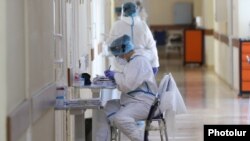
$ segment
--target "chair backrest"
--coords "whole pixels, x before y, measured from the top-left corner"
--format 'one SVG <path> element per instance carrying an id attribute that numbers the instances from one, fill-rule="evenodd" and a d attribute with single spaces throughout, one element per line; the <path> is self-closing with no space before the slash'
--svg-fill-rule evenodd
<path id="1" fill-rule="evenodd" d="M 163 93 L 167 92 L 167 88 L 169 83 L 170 77 L 169 75 L 165 75 L 160 82 L 158 93 L 158 97 L 155 100 L 153 104 L 150 109 L 149 114 L 147 118 L 145 127 L 144 136 L 144 141 L 149 141 L 148 137 L 150 128 L 150 123 L 151 125 L 152 120 L 157 118 L 158 119 L 164 120 L 164 124 L 165 123 L 164 116 L 165 107 L 168 107 L 165 104 L 169 103 L 162 100 L 165 99 L 167 95 Z M 165 132 L 166 136 L 168 135 Z"/>
<path id="2" fill-rule="evenodd" d="M 169 73 L 168 75 L 165 75 L 160 82 L 160 84 L 158 90 L 158 95 L 151 107 L 149 113 L 148 117 L 147 118 L 147 122 L 150 123 L 154 117 L 155 116 L 159 115 L 160 114 L 165 111 L 166 111 L 166 107 L 169 107 L 166 105 L 165 104 L 171 103 L 169 102 L 165 102 L 164 99 L 168 99 L 167 96 L 169 94 L 165 94 L 166 91 L 167 93 L 167 88 L 169 83 L 170 77 Z"/>

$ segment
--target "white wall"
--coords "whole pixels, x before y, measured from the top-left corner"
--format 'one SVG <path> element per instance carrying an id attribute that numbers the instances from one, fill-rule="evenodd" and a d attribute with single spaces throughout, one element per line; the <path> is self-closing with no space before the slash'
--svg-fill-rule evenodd
<path id="1" fill-rule="evenodd" d="M 55 121 L 54 114 L 54 109 L 50 110 L 46 113 L 45 113 L 43 117 L 39 119 L 36 123 L 33 124 L 32 129 L 32 141 L 55 141 L 55 134 L 54 119 Z"/>
<path id="2" fill-rule="evenodd" d="M 178 2 L 188 2 L 193 3 L 193 11 L 194 17 L 197 16 L 201 16 L 202 12 L 202 1 L 200 0 L 153 0 L 155 1 L 149 0 L 144 0 L 145 6 L 146 6 L 145 8 L 148 14 L 148 18 L 150 25 L 172 25 L 174 21 L 173 12 L 174 4 Z"/>
<path id="3" fill-rule="evenodd" d="M 234 47 L 233 50 L 233 65 L 234 63 L 233 70 L 234 76 L 233 80 L 234 80 L 233 84 L 233 88 L 237 90 L 239 90 L 239 49 Z"/>
<path id="4" fill-rule="evenodd" d="M 231 49 L 228 45 L 224 43 L 219 41 L 220 40 L 215 39 L 214 46 L 214 69 L 215 71 L 221 79 L 223 79 L 229 86 L 232 82 L 232 76 L 233 78 L 232 71 L 232 63 L 230 63 L 231 61 Z M 228 31 L 227 16 L 225 19 L 223 18 L 216 21 L 214 17 L 214 31 L 220 34 L 228 36 Z M 216 0 L 214 0 L 214 9 L 215 11 L 216 4 Z M 222 2 L 219 3 L 223 6 L 223 4 Z M 214 12 L 216 18 L 216 14 L 219 14 Z M 224 5 L 226 5 L 228 4 L 226 3 Z M 223 1 L 225 2 L 227 1 Z M 225 10 L 227 10 L 226 8 Z"/>
<path id="5" fill-rule="evenodd" d="M 231 84 L 232 76 L 233 78 L 232 71 L 232 66 L 231 68 L 232 62 L 230 62 L 231 58 L 230 57 L 231 55 L 230 51 L 231 49 L 225 44 L 220 42 L 219 43 L 217 39 L 215 42 L 215 71 L 227 84 Z"/>
<path id="6" fill-rule="evenodd" d="M 94 50 L 94 57 L 95 57 L 92 63 L 92 76 L 94 77 L 97 75 L 104 75 L 103 73 L 105 69 L 105 59 L 100 53 L 98 50 L 99 43 L 100 44 L 103 40 L 103 35 L 105 32 L 105 25 L 103 21 L 105 21 L 105 14 L 104 16 L 105 8 L 104 10 L 105 3 L 104 1 L 100 2 L 99 0 L 93 0 L 93 4 L 94 4 L 92 8 L 93 13 L 92 24 L 93 31 L 92 31 L 94 36 L 93 37 L 92 47 Z"/>
<path id="7" fill-rule="evenodd" d="M 238 31 L 239 29 L 238 33 L 240 34 L 238 34 L 240 38 L 246 38 L 246 37 L 250 38 L 250 15 L 246 13 L 250 13 L 250 7 L 249 9 L 250 1 L 248 0 L 241 0 L 239 1 L 238 2 Z"/>
<path id="8" fill-rule="evenodd" d="M 250 5 L 250 1 L 248 0 L 233 0 L 233 20 L 234 18 L 233 27 L 233 33 L 234 37 L 239 38 L 250 38 L 250 16 L 249 14 L 245 14 L 250 12 L 249 6 L 247 5 Z M 233 87 L 238 90 L 239 90 L 239 48 L 234 48 L 233 50 L 234 70 L 233 69 L 234 75 L 234 80 Z"/>
<path id="9" fill-rule="evenodd" d="M 213 1 L 209 0 L 210 1 L 204 0 L 203 0 L 202 9 L 203 9 L 202 22 L 202 26 L 206 29 L 211 29 L 211 31 L 214 27 L 214 12 L 213 8 L 214 6 Z M 214 36 L 212 35 L 208 36 L 205 36 L 205 59 L 206 65 L 210 67 L 214 67 Z"/>
<path id="10" fill-rule="evenodd" d="M 4 96 L 7 96 L 7 100 L 6 105 L 8 114 L 12 113 L 17 108 L 20 103 L 26 99 L 31 100 L 32 96 L 37 95 L 43 88 L 52 83 L 55 83 L 53 60 L 54 60 L 53 48 L 52 11 L 52 0 L 6 0 L 6 6 L 1 0 L 1 14 L 5 13 L 6 19 L 0 21 L 6 21 L 6 32 L 1 32 L 6 38 L 6 45 L 1 41 L 6 50 L 0 52 L 5 52 L 6 56 L 1 54 L 1 58 L 5 56 L 7 61 L 6 67 L 6 72 L 1 68 L 1 74 L 6 74 L 7 81 L 6 85 L 0 85 L 5 86 L 6 90 L 1 88 L 4 92 Z M 54 111 L 49 111 L 40 116 L 39 120 L 31 122 L 30 128 L 20 137 L 20 140 L 41 140 L 54 141 Z M 46 125 L 46 128 L 36 128 L 36 126 L 42 127 Z M 6 7 L 6 12 L 4 12 L 2 6 Z M 4 25 L 4 22 L 0 22 L 1 26 Z M 1 40 L 5 38 L 1 36 Z M 1 105 L 0 107 L 6 107 Z"/>
<path id="11" fill-rule="evenodd" d="M 215 56 L 214 60 L 215 64 L 215 72 L 232 87 L 237 90 L 239 89 L 239 48 L 235 47 L 232 48 L 222 43 L 217 40 L 214 45 L 215 45 Z M 233 0 L 232 3 L 232 22 L 228 20 L 230 20 L 230 18 L 225 21 L 220 21 L 213 23 L 215 24 L 215 28 L 214 28 L 217 33 L 222 34 L 228 36 L 230 36 L 230 30 L 232 30 L 232 36 L 237 39 L 242 38 L 248 38 L 250 34 L 250 27 L 249 25 L 250 21 L 250 17 L 245 14 L 250 12 L 248 5 L 250 5 L 250 1 L 248 0 Z M 232 23 L 232 29 L 228 29 L 228 22 Z"/>
<path id="12" fill-rule="evenodd" d="M 88 45 L 89 47 L 88 34 L 89 34 L 88 27 L 89 18 L 87 17 L 89 17 L 88 12 L 88 4 L 87 2 L 83 2 L 85 3 L 81 4 L 79 10 L 80 8 L 79 15 L 79 36 L 81 40 L 79 40 L 79 47 L 80 45 L 79 52 L 79 56 L 83 56 L 89 53 L 89 49 Z"/>
<path id="13" fill-rule="evenodd" d="M 214 37 L 212 36 L 205 36 L 205 62 L 206 66 L 213 68 L 214 66 Z"/>
<path id="14" fill-rule="evenodd" d="M 6 41 L 7 47 L 7 55 L 6 53 L 7 61 L 7 93 L 8 91 L 7 98 L 7 112 L 9 113 L 17 107 L 26 97 L 26 86 L 25 81 L 26 83 L 25 74 L 25 48 L 25 28 L 24 30 L 25 25 L 24 0 L 17 1 L 15 0 L 8 0 L 7 3 L 6 11 L 7 17 L 6 25 L 7 33 L 7 43 Z"/>
<path id="15" fill-rule="evenodd" d="M 6 99 L 7 94 L 6 96 L 7 91 L 6 86 L 6 65 L 7 65 L 6 62 L 6 25 L 6 1 L 2 0 L 0 2 L 0 40 L 0 78 L 0 91 L 1 95 L 0 102 L 0 139 L 1 141 L 5 141 L 6 139 Z"/>
<path id="16" fill-rule="evenodd" d="M 239 89 L 239 49 L 235 47 L 232 48 L 227 45 L 216 40 L 214 45 L 215 47 L 215 56 L 214 60 L 215 66 L 215 72 L 232 87 L 237 90 Z M 230 31 L 228 30 L 232 30 L 232 36 L 237 39 L 240 38 L 248 38 L 250 34 L 250 25 L 249 27 L 250 20 L 250 16 L 246 14 L 250 12 L 248 5 L 250 5 L 250 1 L 248 0 L 233 0 L 232 3 L 232 16 L 232 20 L 233 20 L 231 29 L 227 28 L 230 24 L 226 23 L 231 21 L 220 21 L 213 23 L 215 24 L 215 28 L 214 29 L 217 33 L 225 35 L 230 36 Z"/>
<path id="17" fill-rule="evenodd" d="M 209 0 L 210 1 L 206 0 L 203 0 L 202 9 L 203 9 L 202 22 L 205 28 L 208 29 L 213 29 L 214 27 L 214 5 L 213 1 Z"/>
<path id="18" fill-rule="evenodd" d="M 52 10 L 51 1 L 49 0 L 30 1 L 26 4 L 25 0 L 18 1 L 12 0 L 8 0 L 7 3 L 7 30 L 7 61 L 8 59 L 7 68 L 8 72 L 7 73 L 8 81 L 7 79 L 8 95 L 8 112 L 10 112 L 25 99 L 30 97 L 32 94 L 36 94 L 41 88 L 54 81 L 53 72 L 53 53 L 52 20 Z"/>
<path id="19" fill-rule="evenodd" d="M 153 0 L 155 1 L 149 0 L 142 0 L 145 7 L 146 11 L 148 14 L 148 21 L 150 25 L 171 25 L 174 23 L 173 10 L 174 4 L 177 2 L 188 2 L 193 3 L 193 12 L 194 16 L 201 16 L 202 12 L 202 5 L 201 7 L 202 1 L 200 0 Z M 133 0 L 115 0 L 115 4 L 116 6 L 120 6 L 122 2 L 131 1 L 135 1 Z"/>
<path id="20" fill-rule="evenodd" d="M 239 8 L 238 4 L 238 0 L 233 0 L 233 18 L 232 16 L 233 20 L 233 31 L 234 37 L 239 37 L 238 33 L 239 29 L 238 30 L 239 25 L 238 27 L 239 15 L 238 17 L 239 13 L 238 8 L 239 10 L 238 6 Z"/>
<path id="21" fill-rule="evenodd" d="M 231 85 L 232 77 L 233 77 L 232 72 L 232 66 L 231 66 L 233 62 L 231 62 L 231 48 L 227 45 L 224 43 L 220 42 L 217 40 L 215 40 L 214 49 L 214 63 L 215 71 L 227 84 Z"/>
<path id="22" fill-rule="evenodd" d="M 0 26 L 0 54 L 0 64 L 4 69 L 0 69 L 0 74 L 1 78 L 0 82 L 1 94 L 2 94 L 0 102 L 0 140 L 2 141 L 6 140 L 6 118 L 7 114 L 11 113 L 17 108 L 20 103 L 26 99 L 30 100 L 47 86 L 55 82 L 54 57 L 53 23 L 52 0 L 22 0 L 18 1 L 14 0 L 6 0 L 0 2 L 0 17 L 1 21 Z M 30 126 L 19 138 L 20 141 L 37 141 L 41 140 L 51 141 L 55 141 L 55 120 L 53 106 L 51 109 L 41 114 L 37 119 L 30 121 Z M 91 30 L 95 35 L 88 40 L 93 41 L 91 45 L 86 44 L 95 50 L 95 57 L 93 61 L 90 65 L 92 68 L 91 74 L 102 74 L 105 68 L 105 62 L 98 50 L 98 43 L 104 40 L 101 34 L 105 30 L 104 17 L 100 16 L 104 14 L 105 8 L 104 10 L 105 3 L 103 2 L 99 6 L 92 9 L 94 13 L 92 21 L 90 22 L 84 27 L 88 34 L 88 29 L 91 25 Z M 95 6 L 99 4 L 99 0 L 94 0 Z M 33 113 L 32 107 L 29 107 Z"/>

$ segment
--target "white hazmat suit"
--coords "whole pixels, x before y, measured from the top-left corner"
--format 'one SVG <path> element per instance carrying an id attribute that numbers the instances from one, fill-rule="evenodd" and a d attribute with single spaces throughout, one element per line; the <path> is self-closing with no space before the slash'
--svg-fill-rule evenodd
<path id="1" fill-rule="evenodd" d="M 156 47 L 156 43 L 153 37 L 152 33 L 149 28 L 145 21 L 141 20 L 142 19 L 138 16 L 133 17 L 134 20 L 133 31 L 131 29 L 131 25 L 133 24 L 133 21 L 131 17 L 124 17 L 123 15 L 123 17 L 114 23 L 110 31 L 109 39 L 107 40 L 107 44 L 109 44 L 115 39 L 125 34 L 126 34 L 132 37 L 133 38 L 132 40 L 134 45 L 134 49 L 135 51 L 149 59 L 150 62 L 152 67 L 159 67 L 159 63 L 158 52 Z M 133 37 L 130 35 L 132 35 L 132 31 L 133 33 Z"/>
<path id="2" fill-rule="evenodd" d="M 136 125 L 136 121 L 141 120 L 145 120 L 149 113 L 150 108 L 155 99 L 155 94 L 156 96 L 158 90 L 156 81 L 152 69 L 151 65 L 147 59 L 143 56 L 136 53 L 132 55 L 132 56 L 125 66 L 122 72 L 117 72 L 114 74 L 114 78 L 117 84 L 119 90 L 122 92 L 120 100 L 110 100 L 105 107 L 100 117 L 98 117 L 100 127 L 95 134 L 96 138 L 96 141 L 109 141 L 111 133 L 110 132 L 110 125 L 114 125 L 132 141 L 143 141 L 144 137 L 144 131 L 140 130 L 138 126 Z"/>

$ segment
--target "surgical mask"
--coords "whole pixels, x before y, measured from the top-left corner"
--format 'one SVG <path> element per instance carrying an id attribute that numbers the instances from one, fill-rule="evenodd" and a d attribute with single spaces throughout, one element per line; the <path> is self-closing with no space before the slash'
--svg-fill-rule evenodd
<path id="1" fill-rule="evenodd" d="M 120 57 L 116 57 L 116 61 L 121 65 L 126 65 L 127 64 L 127 60 L 123 58 Z"/>

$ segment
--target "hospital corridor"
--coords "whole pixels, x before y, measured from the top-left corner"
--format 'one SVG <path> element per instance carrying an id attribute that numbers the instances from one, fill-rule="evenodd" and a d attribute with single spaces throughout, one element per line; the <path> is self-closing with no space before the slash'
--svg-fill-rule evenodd
<path id="1" fill-rule="evenodd" d="M 187 107 L 188 113 L 186 114 L 176 116 L 175 123 L 169 123 L 171 129 L 169 132 L 169 140 L 186 141 L 203 141 L 203 126 L 207 124 L 249 124 L 250 120 L 249 108 L 250 104 L 248 96 L 247 98 L 238 97 L 238 92 L 232 89 L 211 70 L 201 67 L 194 66 L 184 67 L 183 68 L 181 58 L 173 56 L 169 60 L 165 59 L 161 59 L 161 65 L 164 65 L 164 67 L 159 73 L 158 80 L 167 72 L 171 72 L 175 78 L 178 86 L 183 96 L 185 103 Z M 153 131 L 152 140 L 160 140 L 159 133 Z"/>
<path id="2" fill-rule="evenodd" d="M 250 0 L 0 0 L 0 7 L 0 116 L 0 141 L 193 141 L 234 140 L 248 141 L 250 137 L 250 14 Z"/>

